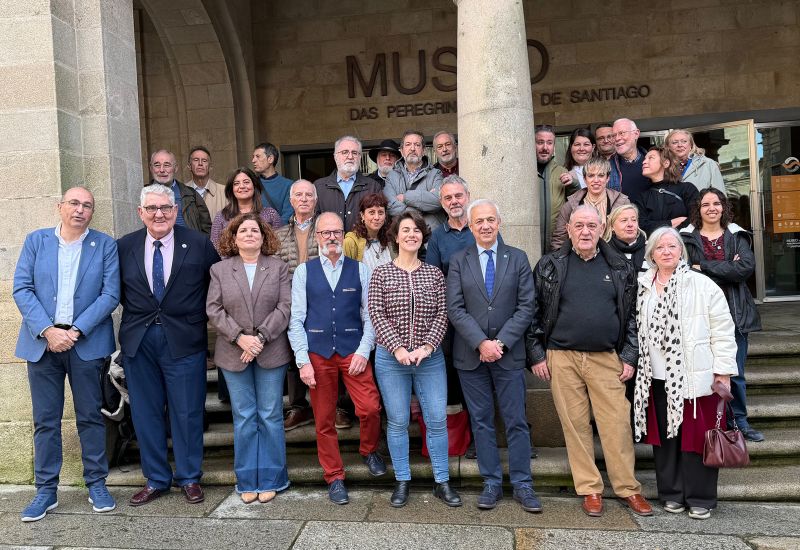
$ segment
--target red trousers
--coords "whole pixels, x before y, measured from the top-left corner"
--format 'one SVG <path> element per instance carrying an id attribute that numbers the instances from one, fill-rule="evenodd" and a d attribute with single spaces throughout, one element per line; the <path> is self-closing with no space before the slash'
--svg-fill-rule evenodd
<path id="1" fill-rule="evenodd" d="M 335 354 L 329 360 L 315 353 L 309 353 L 309 357 L 314 370 L 316 389 L 310 389 L 311 404 L 314 412 L 319 463 L 322 467 L 326 483 L 345 478 L 344 467 L 339 450 L 338 435 L 335 426 L 336 405 L 338 397 L 338 379 L 340 374 L 354 404 L 356 414 L 360 422 L 360 443 L 359 452 L 363 457 L 377 450 L 380 432 L 380 406 L 379 395 L 373 375 L 372 365 L 368 363 L 365 371 L 355 377 L 348 373 L 352 355 L 345 357 Z"/>

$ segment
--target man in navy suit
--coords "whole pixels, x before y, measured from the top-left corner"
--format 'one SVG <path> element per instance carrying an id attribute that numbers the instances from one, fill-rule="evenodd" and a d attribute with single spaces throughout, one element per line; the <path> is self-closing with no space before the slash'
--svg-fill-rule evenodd
<path id="1" fill-rule="evenodd" d="M 143 473 L 147 480 L 146 486 L 129 500 L 132 507 L 146 504 L 169 490 L 173 481 L 182 488 L 188 502 L 197 504 L 205 499 L 200 483 L 203 448 L 203 415 L 206 390 L 206 357 L 207 341 L 205 304 L 210 277 L 209 268 L 220 259 L 209 239 L 202 233 L 176 225 L 177 209 L 173 190 L 160 184 L 152 184 L 142 189 L 138 213 L 146 227 L 118 240 L 123 311 L 119 334 L 120 345 L 130 398 L 132 416 L 138 439 Z M 167 405 L 176 466 L 174 474 L 167 458 L 167 430 L 164 410 Z"/>
<path id="2" fill-rule="evenodd" d="M 543 509 L 533 489 L 530 462 L 530 436 L 525 411 L 526 388 L 525 375 L 526 360 L 524 336 L 533 314 L 534 288 L 530 265 L 525 253 L 498 240 L 500 217 L 497 204 L 485 199 L 478 199 L 469 204 L 467 216 L 476 243 L 451 255 L 447 280 L 447 302 L 449 318 L 455 330 L 453 357 L 471 419 L 480 473 L 484 479 L 484 488 L 478 499 L 478 508 L 491 509 L 502 496 L 502 469 L 495 434 L 495 396 L 504 424 L 508 443 L 509 477 L 514 488 L 513 496 L 527 512 L 539 512 Z"/>
<path id="3" fill-rule="evenodd" d="M 94 198 L 86 188 L 74 187 L 66 192 L 58 206 L 61 221 L 56 227 L 37 230 L 27 236 L 14 275 L 13 297 L 22 315 L 22 320 L 15 355 L 27 361 L 34 425 L 34 466 L 37 495 L 22 513 L 22 521 L 37 521 L 58 505 L 56 494 L 62 462 L 61 427 L 64 403 L 64 378 L 69 377 L 81 447 L 84 477 L 95 512 L 106 512 L 115 509 L 115 503 L 105 486 L 108 468 L 105 446 L 105 422 L 100 410 L 102 402 L 101 377 L 104 361 L 116 349 L 111 314 L 119 303 L 120 289 L 117 246 L 112 237 L 88 228 L 94 211 Z"/>

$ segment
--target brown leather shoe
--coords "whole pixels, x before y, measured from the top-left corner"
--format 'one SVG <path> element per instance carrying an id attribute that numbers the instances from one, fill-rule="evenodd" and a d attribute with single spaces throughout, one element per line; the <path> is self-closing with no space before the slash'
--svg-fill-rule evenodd
<path id="1" fill-rule="evenodd" d="M 146 485 L 145 487 L 130 498 L 129 503 L 130 506 L 140 506 L 151 502 L 163 494 L 168 492 L 170 489 L 157 489 Z"/>
<path id="2" fill-rule="evenodd" d="M 648 501 L 640 494 L 634 494 L 621 500 L 625 504 L 631 509 L 631 511 L 640 516 L 652 516 L 653 512 L 652 508 Z"/>
<path id="3" fill-rule="evenodd" d="M 313 417 L 310 409 L 308 408 L 301 409 L 295 408 L 291 408 L 286 414 L 284 421 L 284 427 L 285 431 L 290 431 L 301 426 L 309 424 L 313 422 Z"/>
<path id="4" fill-rule="evenodd" d="M 204 494 L 202 488 L 199 483 L 190 483 L 182 486 L 182 490 L 185 496 L 187 502 L 191 504 L 195 504 L 200 503 L 204 501 Z"/>
<path id="5" fill-rule="evenodd" d="M 585 495 L 582 506 L 583 511 L 590 517 L 602 517 L 603 509 L 602 494 L 592 494 L 590 495 Z"/>
<path id="6" fill-rule="evenodd" d="M 340 408 L 336 408 L 335 424 L 335 428 L 340 429 L 348 429 L 352 427 L 352 422 L 347 412 Z"/>

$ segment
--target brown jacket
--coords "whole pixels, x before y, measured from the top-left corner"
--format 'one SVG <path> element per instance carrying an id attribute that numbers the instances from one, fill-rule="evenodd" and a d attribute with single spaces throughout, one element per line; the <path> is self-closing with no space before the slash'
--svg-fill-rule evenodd
<path id="1" fill-rule="evenodd" d="M 243 371 L 247 365 L 241 361 L 242 348 L 232 342 L 241 331 L 248 335 L 262 334 L 266 339 L 263 349 L 256 359 L 261 368 L 274 368 L 292 362 L 292 354 L 288 340 L 287 331 L 290 315 L 291 291 L 287 265 L 275 256 L 259 256 L 252 289 L 250 289 L 242 259 L 237 255 L 212 266 L 207 302 L 207 313 L 210 322 L 218 331 L 214 357 L 214 363 L 221 368 L 231 371 Z"/>
<path id="2" fill-rule="evenodd" d="M 571 195 L 560 209 L 557 219 L 551 242 L 551 247 L 553 251 L 559 250 L 569 237 L 568 236 L 566 226 L 572 213 L 579 205 L 583 203 L 588 191 L 584 188 Z M 615 207 L 631 203 L 627 196 L 617 191 L 606 188 L 607 204 L 607 216 Z"/>
<path id="3" fill-rule="evenodd" d="M 298 244 L 295 237 L 295 219 L 293 214 L 287 225 L 282 226 L 274 231 L 278 240 L 280 248 L 276 255 L 288 265 L 290 280 L 298 264 Z M 307 246 L 307 259 L 311 260 L 319 257 L 318 245 L 315 236 L 315 227 L 316 219 L 311 224 L 305 245 Z"/>

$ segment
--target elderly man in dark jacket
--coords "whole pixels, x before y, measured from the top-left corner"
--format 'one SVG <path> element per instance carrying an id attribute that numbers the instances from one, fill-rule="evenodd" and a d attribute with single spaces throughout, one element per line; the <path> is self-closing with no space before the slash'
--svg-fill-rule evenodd
<path id="1" fill-rule="evenodd" d="M 637 515 L 652 515 L 652 508 L 641 495 L 641 486 L 634 476 L 635 459 L 629 417 L 630 404 L 625 396 L 625 381 L 633 376 L 638 357 L 638 348 L 635 312 L 637 282 L 632 266 L 600 238 L 604 228 L 599 213 L 590 205 L 581 205 L 573 211 L 567 227 L 570 241 L 557 251 L 542 257 L 534 271 L 536 305 L 531 329 L 526 338 L 526 352 L 534 374 L 544 380 L 552 380 L 552 394 L 564 433 L 570 466 L 577 495 L 584 496 L 583 509 L 589 516 L 602 516 L 603 481 L 595 463 L 591 415 L 593 411 L 603 449 L 608 473 L 615 493 Z"/>
<path id="2" fill-rule="evenodd" d="M 350 231 L 360 216 L 359 204 L 362 197 L 372 193 L 381 193 L 383 187 L 372 178 L 364 175 L 359 170 L 361 162 L 362 146 L 361 141 L 352 136 L 342 136 L 335 143 L 334 159 L 338 169 L 328 176 L 318 179 L 314 182 L 317 192 L 316 214 L 328 211 L 337 213 L 343 221 L 345 233 Z"/>

